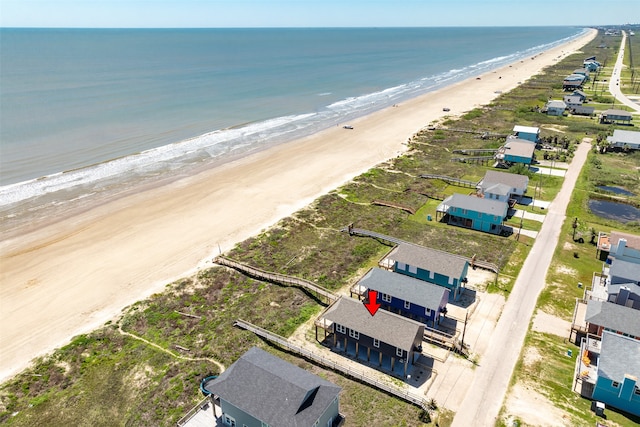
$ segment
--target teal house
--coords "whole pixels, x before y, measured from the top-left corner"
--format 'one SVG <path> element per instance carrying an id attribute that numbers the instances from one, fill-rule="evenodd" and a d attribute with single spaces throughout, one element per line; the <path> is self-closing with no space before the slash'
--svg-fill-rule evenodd
<path id="1" fill-rule="evenodd" d="M 420 302 L 425 308 L 442 311 L 444 298 L 448 297 L 451 300 L 459 300 L 467 280 L 469 261 L 463 257 L 438 250 L 416 245 L 400 244 L 390 251 L 380 263 L 380 267 L 436 285 L 449 290 L 448 295 L 435 291 L 431 288 L 427 288 L 414 292 L 422 294 L 420 298 L 426 298 L 427 290 L 431 296 L 431 302 Z M 405 300 L 419 302 L 415 297 L 406 296 Z M 427 320 L 438 320 L 437 318 Z"/>
<path id="2" fill-rule="evenodd" d="M 522 140 L 525 140 L 537 143 L 540 135 L 540 128 L 538 127 L 516 125 L 513 129 L 513 135 Z"/>
<path id="3" fill-rule="evenodd" d="M 582 395 L 606 405 L 636 416 L 640 416 L 640 341 L 627 336 L 605 331 L 602 336 L 601 342 L 596 345 L 593 338 L 584 339 L 580 349 L 582 357 L 578 360 L 580 375 L 582 382 Z"/>
<path id="4" fill-rule="evenodd" d="M 437 217 L 439 216 L 449 224 L 473 229 L 494 234 L 499 234 L 502 230 L 503 221 L 507 217 L 508 209 L 508 203 L 504 201 L 490 199 L 456 193 L 450 196 L 438 205 L 436 212 Z M 530 147 L 534 144 L 527 143 Z"/>
<path id="5" fill-rule="evenodd" d="M 507 142 L 498 151 L 495 156 L 496 160 L 508 164 L 520 163 L 529 165 L 533 162 L 536 145 L 530 141 L 512 137 L 507 139 Z"/>

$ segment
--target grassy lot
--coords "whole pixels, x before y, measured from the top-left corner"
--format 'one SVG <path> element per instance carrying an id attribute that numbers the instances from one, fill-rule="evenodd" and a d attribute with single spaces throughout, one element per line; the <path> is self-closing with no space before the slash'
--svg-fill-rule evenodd
<path id="1" fill-rule="evenodd" d="M 323 304 L 301 290 L 256 281 L 228 269 L 214 267 L 168 285 L 165 291 L 125 309 L 119 321 L 74 339 L 71 343 L 37 363 L 0 387 L 0 422 L 15 426 L 48 425 L 113 425 L 114 420 L 127 425 L 172 425 L 202 398 L 197 388 L 200 379 L 219 370 L 207 357 L 228 366 L 253 345 L 265 345 L 250 333 L 234 328 L 232 323 L 239 317 L 286 337 L 322 309 Z M 434 221 L 438 199 L 455 192 L 468 193 L 470 189 L 450 185 L 438 180 L 420 178 L 420 174 L 440 174 L 477 182 L 490 166 L 451 161 L 453 150 L 465 148 L 497 148 L 499 141 L 440 127 L 419 132 L 409 143 L 409 152 L 370 170 L 260 234 L 238 244 L 227 256 L 263 269 L 305 278 L 333 291 L 350 285 L 391 248 L 373 239 L 349 236 L 339 230 L 349 224 L 401 238 L 415 243 L 499 264 L 501 279 L 488 290 L 508 295 L 533 242 L 530 238 L 501 237 L 450 226 Z M 510 133 L 514 124 L 542 126 L 544 137 L 564 136 L 573 144 L 587 135 L 609 134 L 613 128 L 597 124 L 596 120 L 549 116 L 533 111 L 550 97 L 561 98 L 561 78 L 580 64 L 585 55 L 614 56 L 612 49 L 596 49 L 597 40 L 577 54 L 551 66 L 546 73 L 531 79 L 512 92 L 502 95 L 487 107 L 475 109 L 459 119 L 444 122 L 452 128 L 502 134 Z M 370 425 L 362 420 L 376 420 L 376 425 L 420 425 L 421 411 L 394 398 L 286 354 L 286 358 L 334 381 L 345 389 L 340 406 L 348 418 L 347 425 Z M 634 225 L 623 226 L 588 215 L 585 203 L 597 183 L 620 184 L 640 195 L 640 185 L 629 164 L 637 164 L 638 156 L 593 153 L 589 165 L 581 177 L 568 217 L 579 216 L 581 230 L 636 229 Z M 589 283 L 595 250 L 588 244 L 576 245 L 579 256 L 574 262 L 573 249 L 561 249 L 573 231 L 567 223 L 552 268 L 558 272 L 548 280 L 558 285 L 540 297 L 543 308 L 566 318 L 578 290 L 559 266 L 579 270 L 578 280 Z M 562 178 L 544 176 L 540 181 L 533 176 L 530 189 L 540 184 L 538 198 L 550 201 L 560 189 Z M 375 200 L 415 209 L 415 216 L 397 208 L 374 205 Z M 121 334 L 119 328 L 164 348 L 164 352 L 139 340 Z M 440 411 L 439 425 L 449 425 L 454 414 Z M 540 224 L 526 220 L 525 226 L 535 230 Z M 596 169 L 599 182 L 591 178 Z"/>

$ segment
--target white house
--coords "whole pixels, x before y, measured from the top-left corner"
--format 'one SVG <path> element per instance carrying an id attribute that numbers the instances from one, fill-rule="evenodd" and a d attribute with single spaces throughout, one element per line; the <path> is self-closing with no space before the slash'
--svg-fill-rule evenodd
<path id="1" fill-rule="evenodd" d="M 613 148 L 625 148 L 636 150 L 640 150 L 640 132 L 634 131 L 621 130 L 615 129 L 613 135 L 614 136 L 607 137 L 607 139 Z"/>

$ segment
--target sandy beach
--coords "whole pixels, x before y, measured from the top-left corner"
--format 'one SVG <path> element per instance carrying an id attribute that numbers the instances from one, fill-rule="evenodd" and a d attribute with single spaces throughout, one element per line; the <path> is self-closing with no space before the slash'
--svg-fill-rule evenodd
<path id="1" fill-rule="evenodd" d="M 49 222 L 35 230 L 25 230 L 0 242 L 0 382 L 25 368 L 32 359 L 65 344 L 75 335 L 92 330 L 118 315 L 122 308 L 163 289 L 167 283 L 211 265 L 210 258 L 257 233 L 377 164 L 401 154 L 409 138 L 423 127 L 445 115 L 455 116 L 488 103 L 502 92 L 508 91 L 549 65 L 574 52 L 596 36 L 596 30 L 581 38 L 492 72 L 456 84 L 350 122 L 354 129 L 331 128 L 299 141 L 284 144 L 175 182 L 138 192 L 66 218 L 48 218 Z"/>

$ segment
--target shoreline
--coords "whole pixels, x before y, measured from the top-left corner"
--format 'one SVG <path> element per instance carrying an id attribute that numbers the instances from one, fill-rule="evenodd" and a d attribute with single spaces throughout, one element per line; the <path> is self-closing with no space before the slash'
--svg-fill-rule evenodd
<path id="1" fill-rule="evenodd" d="M 92 330 L 119 315 L 124 307 L 163 289 L 168 283 L 211 266 L 211 257 L 254 235 L 378 164 L 401 154 L 406 150 L 406 140 L 428 124 L 445 116 L 456 116 L 488 102 L 573 52 L 595 37 L 596 29 L 583 36 L 524 60 L 446 87 L 351 121 L 354 130 L 341 129 L 342 124 L 294 142 L 284 143 L 170 183 L 162 183 L 85 210 L 69 217 L 51 219 L 49 224 L 3 241 L 0 246 L 2 288 L 0 292 L 3 346 L 0 352 L 0 382 L 4 381 L 28 366 L 32 359 L 67 343 L 72 336 Z"/>

